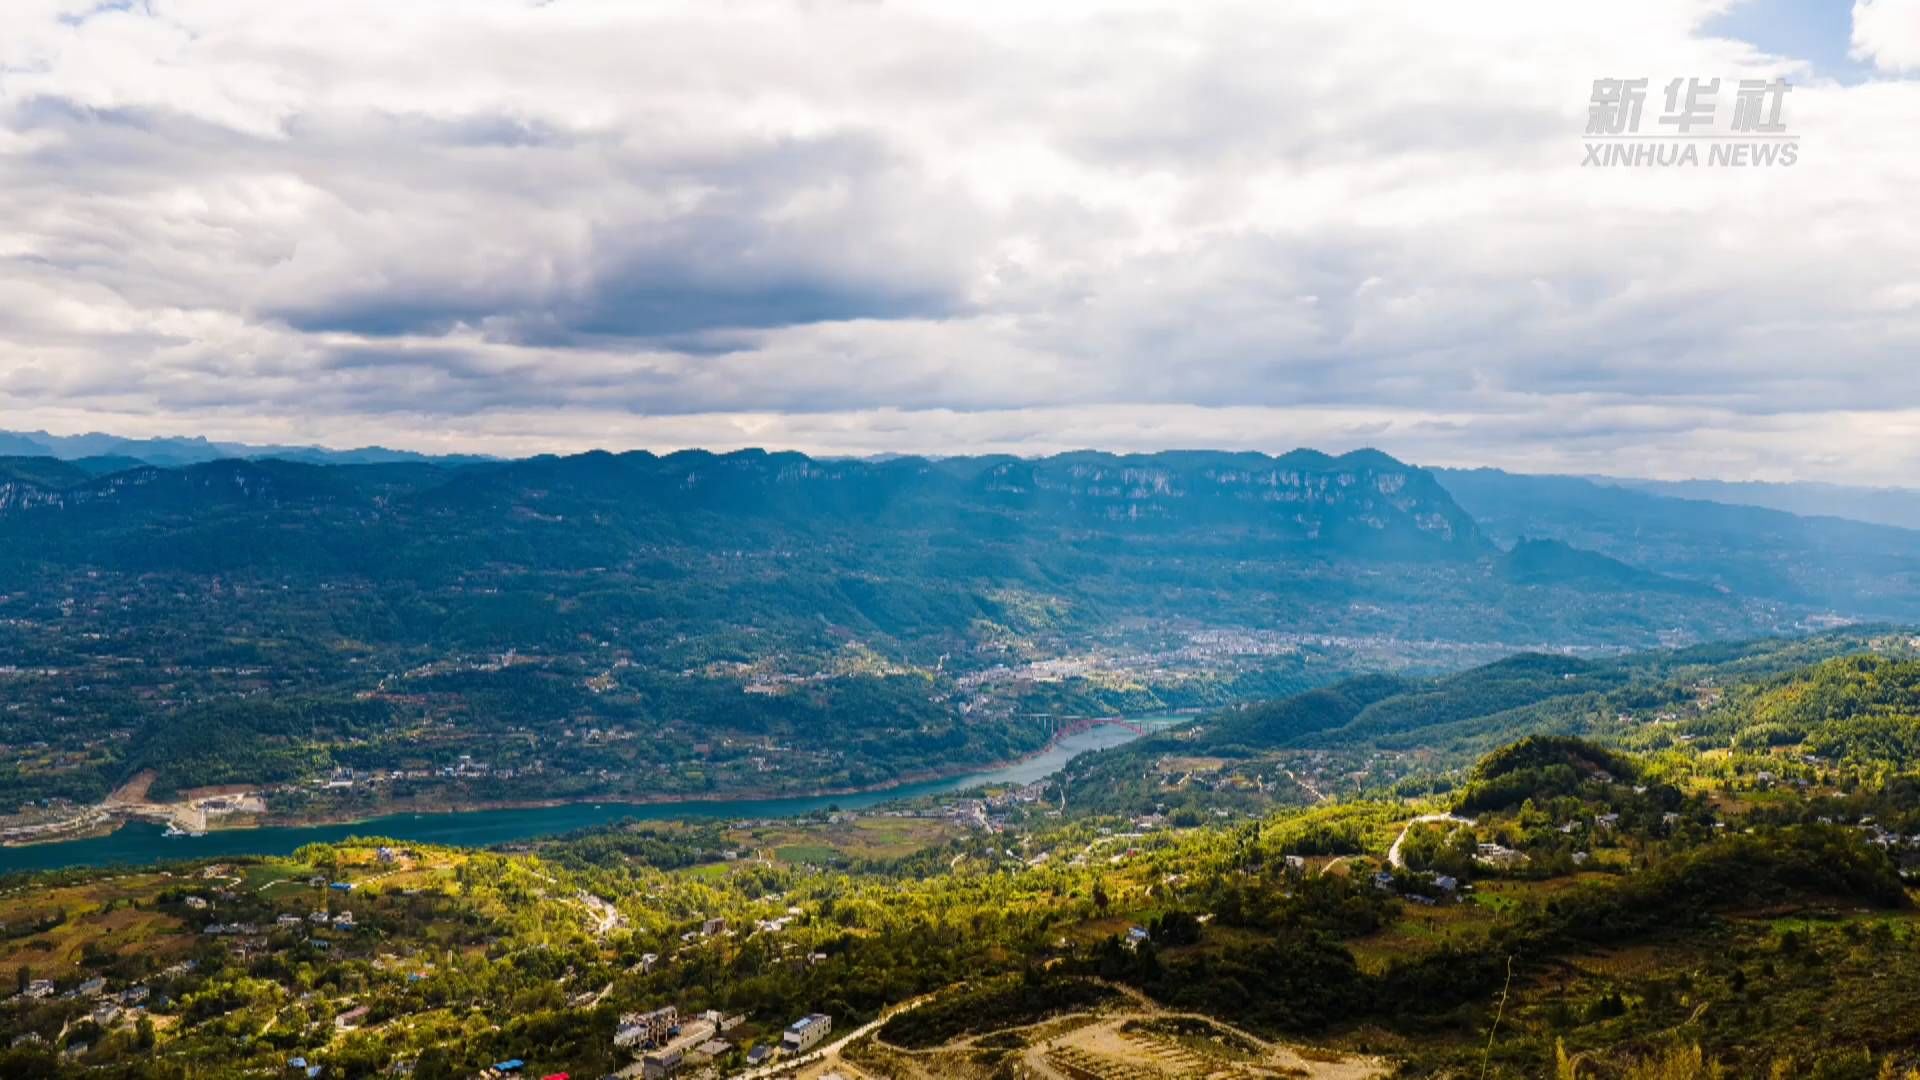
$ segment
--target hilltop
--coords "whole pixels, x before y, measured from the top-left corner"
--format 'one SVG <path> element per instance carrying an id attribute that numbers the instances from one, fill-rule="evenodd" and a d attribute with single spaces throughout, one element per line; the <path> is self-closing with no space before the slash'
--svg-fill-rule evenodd
<path id="1" fill-rule="evenodd" d="M 1221 709 L 1122 747 L 1083 756 L 1068 767 L 1064 787 L 1082 809 L 1128 814 L 1182 815 L 1194 821 L 1218 811 L 1246 813 L 1315 803 L 1368 791 L 1446 798 L 1463 811 L 1509 806 L 1528 799 L 1645 783 L 1639 768 L 1620 754 L 1696 754 L 1717 749 L 1734 766 L 1782 777 L 1805 772 L 1808 760 L 1875 770 L 1920 759 L 1920 639 L 1892 628 L 1863 628 L 1798 638 L 1766 639 L 1592 658 L 1524 653 L 1455 673 L 1425 678 L 1364 676 L 1287 697 Z"/>

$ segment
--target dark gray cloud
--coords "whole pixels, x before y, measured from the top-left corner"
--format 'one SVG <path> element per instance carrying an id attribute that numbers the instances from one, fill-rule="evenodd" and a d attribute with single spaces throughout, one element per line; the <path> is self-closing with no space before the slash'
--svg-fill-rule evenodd
<path id="1" fill-rule="evenodd" d="M 623 167 L 631 156 L 601 140 L 544 139 L 512 143 L 524 160 L 492 165 L 505 182 L 490 187 L 506 213 L 524 214 L 535 222 L 496 270 L 477 279 L 461 266 L 404 265 L 357 288 L 278 296 L 259 311 L 303 331 L 339 331 L 376 336 L 445 333 L 459 325 L 483 326 L 491 338 L 525 344 L 558 346 L 863 319 L 946 316 L 962 306 L 958 266 L 902 266 L 891 257 L 914 242 L 915 220 L 891 187 L 918 188 L 915 177 L 868 139 L 835 134 L 813 139 L 779 139 L 676 159 L 642 152 L 631 163 L 634 172 L 575 194 L 607 200 L 562 222 L 581 241 L 577 249 L 557 254 L 539 222 L 555 194 L 513 182 L 550 166 L 563 175 L 584 153 Z M 832 192 L 835 205 L 799 217 L 780 214 L 796 192 Z M 431 127 L 469 132 L 522 131 L 525 127 L 494 118 Z M 892 235 L 863 259 L 852 244 Z M 661 214 L 653 204 L 669 197 L 680 204 Z"/>

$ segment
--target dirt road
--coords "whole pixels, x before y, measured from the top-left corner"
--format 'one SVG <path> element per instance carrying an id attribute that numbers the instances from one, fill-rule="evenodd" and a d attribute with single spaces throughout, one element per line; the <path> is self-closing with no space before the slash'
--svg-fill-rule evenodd
<path id="1" fill-rule="evenodd" d="M 1413 827 L 1419 824 L 1437 822 L 1451 822 L 1471 826 L 1473 820 L 1448 813 L 1422 815 L 1414 818 L 1404 827 L 1391 846 L 1388 853 L 1388 863 L 1395 869 L 1404 869 L 1404 860 L 1401 852 L 1402 844 Z"/>

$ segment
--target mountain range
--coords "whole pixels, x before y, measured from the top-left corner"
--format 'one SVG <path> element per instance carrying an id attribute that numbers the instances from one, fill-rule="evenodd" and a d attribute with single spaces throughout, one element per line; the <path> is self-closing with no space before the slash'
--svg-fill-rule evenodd
<path id="1" fill-rule="evenodd" d="M 1736 482 L 1708 479 L 1670 481 L 1608 477 L 1592 477 L 1596 482 L 1674 497 L 1774 509 L 1802 516 L 1836 517 L 1909 529 L 1920 529 L 1920 491 L 1905 488 L 1865 487 L 1814 482 Z"/>
<path id="2" fill-rule="evenodd" d="M 1907 621 L 1916 618 L 1916 598 L 1920 598 L 1920 533 L 1893 526 L 1712 501 L 1671 497 L 1643 490 L 1574 477 L 1517 475 L 1490 469 L 1440 470 L 1433 474 L 1494 542 L 1511 545 L 1524 538 L 1554 540 L 1645 570 L 1714 587 L 1727 593 L 1836 617 Z"/>
<path id="3" fill-rule="evenodd" d="M 464 754 L 537 779 L 520 797 L 833 789 L 890 781 L 938 760 L 949 767 L 1003 760 L 1045 744 L 1048 719 L 1214 705 L 1308 689 L 1361 670 L 1436 672 L 1528 648 L 1583 653 L 1783 633 L 1862 619 L 1920 621 L 1920 545 L 1908 530 L 1672 498 L 1577 479 L 1421 469 L 1380 452 L 1267 454 L 1203 451 L 847 460 L 748 450 L 604 453 L 481 462 L 314 463 L 271 457 L 105 468 L 98 459 L 0 458 L 0 651 L 11 665 L 0 745 L 36 749 L 0 781 L 5 794 L 94 798 L 141 768 L 160 770 L 157 792 L 203 784 L 293 782 L 332 767 L 456 769 Z"/>
<path id="4" fill-rule="evenodd" d="M 276 458 L 320 464 L 359 464 L 405 462 L 455 463 L 493 460 L 481 455 L 437 456 L 373 446 L 344 451 L 309 445 L 257 445 L 211 441 L 201 437 L 168 437 L 132 438 L 101 433 L 55 435 L 42 431 L 25 432 L 0 431 L 0 456 L 23 457 L 46 457 L 72 462 L 96 476 L 140 464 L 174 467 L 232 458 Z"/>
<path id="5" fill-rule="evenodd" d="M 701 569 L 727 553 L 801 581 L 814 572 L 835 575 L 835 591 L 900 597 L 1031 589 L 1110 616 L 1182 614 L 1268 623 L 1310 611 L 1313 629 L 1414 628 L 1391 604 L 1423 606 L 1451 592 L 1468 607 L 1506 611 L 1480 629 L 1575 640 L 1651 640 L 1659 619 L 1698 637 L 1722 629 L 1763 630 L 1796 617 L 1914 619 L 1920 612 L 1920 536 L 1905 529 L 1665 496 L 1573 477 L 1525 476 L 1490 470 L 1423 470 L 1371 449 L 1334 457 L 1305 449 L 1282 455 L 1194 451 L 1120 456 L 1085 451 L 1037 459 L 1006 457 L 833 460 L 755 451 L 593 454 L 496 462 L 410 460 L 319 464 L 273 457 L 223 458 L 167 468 L 110 458 L 0 458 L 0 523 L 14 571 L 39 559 L 98 570 L 352 574 L 385 581 L 505 570 L 599 572 L 665 584 L 677 572 L 712 587 L 740 576 Z M 1538 592 L 1564 590 L 1608 609 L 1575 625 L 1527 608 Z M 877 621 L 911 636 L 915 628 L 869 611 L 840 613 L 854 624 Z M 763 585 L 781 574 L 744 574 Z"/>

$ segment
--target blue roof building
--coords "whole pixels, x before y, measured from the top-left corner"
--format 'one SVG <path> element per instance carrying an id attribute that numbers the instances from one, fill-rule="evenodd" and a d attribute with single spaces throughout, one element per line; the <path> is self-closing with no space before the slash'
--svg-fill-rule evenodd
<path id="1" fill-rule="evenodd" d="M 831 1019 L 828 1015 L 815 1013 L 796 1021 L 787 1028 L 783 1036 L 782 1048 L 791 1053 L 799 1053 L 810 1049 L 831 1031 Z"/>

